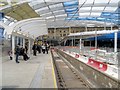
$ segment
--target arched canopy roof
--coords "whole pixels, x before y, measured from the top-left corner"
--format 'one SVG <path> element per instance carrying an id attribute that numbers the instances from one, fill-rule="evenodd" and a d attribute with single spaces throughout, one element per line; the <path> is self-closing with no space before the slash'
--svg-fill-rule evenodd
<path id="1" fill-rule="evenodd" d="M 39 37 L 37 36 L 48 34 L 47 31 L 47 29 L 46 24 L 44 19 L 40 18 L 30 18 L 32 19 L 28 19 L 22 20 L 18 22 L 13 25 L 13 32 L 17 32 L 21 34 L 25 34 L 23 35 L 28 36 L 30 37 L 33 38 Z"/>
<path id="2" fill-rule="evenodd" d="M 47 28 L 66 27 L 78 27 L 82 26 L 86 27 L 97 26 L 108 26 L 119 25 L 119 10 L 120 12 L 119 4 L 119 0 L 2 0 L 1 4 L 5 4 L 0 8 L 0 11 L 4 12 L 5 14 L 13 18 L 18 21 L 20 21 L 26 19 L 40 17 L 45 21 Z M 40 25 L 36 26 L 34 25 L 32 26 L 37 28 Z M 31 34 L 35 32 L 31 30 Z M 26 30 L 25 31 L 26 33 Z"/>

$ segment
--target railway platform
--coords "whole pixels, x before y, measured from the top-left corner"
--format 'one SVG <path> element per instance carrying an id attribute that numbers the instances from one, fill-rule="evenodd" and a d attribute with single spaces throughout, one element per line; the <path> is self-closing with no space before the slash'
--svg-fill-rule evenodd
<path id="1" fill-rule="evenodd" d="M 2 63 L 2 88 L 54 88 L 58 87 L 56 85 L 55 76 L 53 68 L 52 61 L 50 54 L 50 53 L 48 54 L 38 54 L 37 56 L 33 56 L 31 55 L 30 59 L 27 61 L 25 61 L 21 59 L 19 64 L 18 64 L 13 60 L 6 60 L 6 61 Z"/>

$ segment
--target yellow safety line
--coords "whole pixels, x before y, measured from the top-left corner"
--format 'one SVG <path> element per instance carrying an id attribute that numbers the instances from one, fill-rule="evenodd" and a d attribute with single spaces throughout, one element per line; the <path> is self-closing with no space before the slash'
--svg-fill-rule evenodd
<path id="1" fill-rule="evenodd" d="M 54 70 L 53 63 L 51 55 L 51 52 L 50 54 L 51 61 L 52 67 L 52 74 L 54 81 L 54 88 L 57 88 L 57 84 L 55 76 L 55 71 Z"/>

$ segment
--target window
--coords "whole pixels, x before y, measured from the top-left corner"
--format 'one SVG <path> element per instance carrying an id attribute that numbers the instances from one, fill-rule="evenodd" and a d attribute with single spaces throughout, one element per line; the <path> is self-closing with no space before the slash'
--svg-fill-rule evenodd
<path id="1" fill-rule="evenodd" d="M 62 37 L 62 34 L 59 35 Z"/>
<path id="2" fill-rule="evenodd" d="M 66 34 L 63 34 L 63 36 L 66 36 Z"/>
<path id="3" fill-rule="evenodd" d="M 53 29 L 52 32 L 53 33 L 54 33 Z"/>

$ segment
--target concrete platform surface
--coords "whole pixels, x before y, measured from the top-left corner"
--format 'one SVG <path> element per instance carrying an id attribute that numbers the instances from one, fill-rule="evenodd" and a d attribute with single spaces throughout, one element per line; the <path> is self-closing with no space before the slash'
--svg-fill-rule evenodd
<path id="1" fill-rule="evenodd" d="M 52 64 L 52 60 L 50 54 L 50 53 L 48 54 L 39 54 L 36 56 L 32 56 L 31 54 L 32 58 L 31 56 L 30 60 L 26 61 L 22 60 L 18 60 L 21 62 L 18 64 L 13 60 L 9 60 L 5 62 L 2 63 L 2 88 L 56 88 L 56 84 L 54 72 Z"/>

